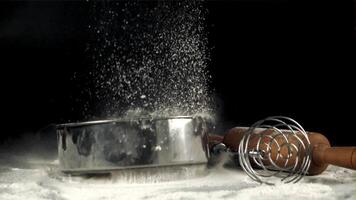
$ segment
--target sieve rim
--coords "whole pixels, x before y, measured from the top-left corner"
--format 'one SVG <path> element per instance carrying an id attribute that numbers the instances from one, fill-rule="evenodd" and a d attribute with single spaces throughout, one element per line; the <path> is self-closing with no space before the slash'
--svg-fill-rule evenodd
<path id="1" fill-rule="evenodd" d="M 192 116 L 186 116 L 182 115 L 181 116 L 177 116 L 157 117 L 147 117 L 127 118 L 117 118 L 109 119 L 97 120 L 78 122 L 68 123 L 58 124 L 56 125 L 56 129 L 72 128 L 79 127 L 94 125 L 106 124 L 113 123 L 119 123 L 134 122 L 144 120 L 157 121 L 161 120 L 180 119 L 193 119 L 196 117 Z"/>

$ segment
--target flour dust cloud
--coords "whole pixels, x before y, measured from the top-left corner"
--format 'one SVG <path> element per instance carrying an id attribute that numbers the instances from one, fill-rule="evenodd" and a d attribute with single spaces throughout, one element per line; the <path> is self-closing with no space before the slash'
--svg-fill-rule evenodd
<path id="1" fill-rule="evenodd" d="M 93 38 L 89 43 L 88 52 L 92 53 L 94 66 L 88 74 L 92 87 L 85 88 L 95 103 L 94 110 L 95 114 L 102 117 L 122 116 L 128 113 L 136 115 L 150 114 L 154 113 L 159 116 L 172 115 L 193 115 L 199 113 L 211 113 L 213 105 L 212 95 L 208 86 L 210 79 L 208 70 L 209 54 L 207 44 L 207 34 L 205 25 L 206 11 L 202 2 L 195 1 L 106 1 L 104 2 L 96 2 L 93 7 L 93 23 L 88 27 Z M 93 109 L 87 104 L 87 109 Z"/>

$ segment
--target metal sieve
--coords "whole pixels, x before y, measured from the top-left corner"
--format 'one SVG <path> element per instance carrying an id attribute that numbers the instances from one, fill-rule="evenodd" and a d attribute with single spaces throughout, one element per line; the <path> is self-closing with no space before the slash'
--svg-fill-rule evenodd
<path id="1" fill-rule="evenodd" d="M 117 170 L 127 169 L 177 166 L 198 165 L 206 165 L 209 155 L 207 137 L 212 128 L 212 122 L 200 117 L 184 116 L 171 116 L 173 117 L 155 118 L 115 119 L 62 124 L 56 126 L 58 141 L 58 151 L 60 166 L 60 170 L 65 173 L 74 174 L 108 173 Z"/>

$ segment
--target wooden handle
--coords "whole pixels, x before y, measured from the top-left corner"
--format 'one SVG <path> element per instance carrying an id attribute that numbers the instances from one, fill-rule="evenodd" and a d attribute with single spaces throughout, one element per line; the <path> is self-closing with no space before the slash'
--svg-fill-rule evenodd
<path id="1" fill-rule="evenodd" d="M 356 170 L 356 147 L 328 147 L 318 146 L 314 148 L 313 153 L 313 160 L 317 163 L 323 163 L 330 164 L 342 167 Z"/>
<path id="2" fill-rule="evenodd" d="M 316 175 L 320 174 L 324 171 L 325 171 L 329 164 L 329 163 L 324 162 L 320 162 L 320 160 L 316 159 L 315 158 L 315 153 L 313 152 L 323 152 L 319 150 L 329 148 L 331 147 L 330 143 L 327 138 L 323 135 L 319 133 L 312 132 L 308 132 L 308 137 L 310 141 L 310 144 L 313 149 L 312 150 L 312 157 L 311 164 L 308 171 L 308 175 Z"/>
<path id="3" fill-rule="evenodd" d="M 327 168 L 328 164 L 334 165 L 351 169 L 356 169 L 356 147 L 331 147 L 329 142 L 326 137 L 319 133 L 312 132 L 308 132 L 308 137 L 310 141 L 312 149 L 312 161 L 308 173 L 310 175 L 316 175 L 321 173 Z M 248 128 L 244 128 L 237 127 L 230 130 L 224 137 L 223 142 L 225 145 L 233 150 L 238 150 L 239 144 L 241 140 L 247 129 Z M 288 154 L 287 149 L 281 149 L 280 152 L 277 152 L 277 144 L 272 144 L 271 149 L 271 157 L 272 159 L 276 158 L 278 153 L 287 158 Z M 252 150 L 256 146 L 258 138 L 252 136 L 250 139 L 250 144 L 248 148 Z M 297 155 L 292 155 L 289 161 L 288 165 L 292 165 L 295 160 Z M 278 144 L 282 144 L 283 137 L 277 137 L 276 140 Z M 277 162 L 276 165 L 282 166 L 286 163 L 283 162 Z M 290 140 L 291 143 L 296 143 L 298 140 Z M 265 132 L 265 134 L 272 134 L 272 130 L 271 132 Z M 263 141 L 267 143 L 270 141 Z"/>
<path id="4" fill-rule="evenodd" d="M 219 135 L 210 134 L 209 137 L 209 146 L 210 148 L 216 144 L 224 142 L 223 141 L 224 137 Z"/>

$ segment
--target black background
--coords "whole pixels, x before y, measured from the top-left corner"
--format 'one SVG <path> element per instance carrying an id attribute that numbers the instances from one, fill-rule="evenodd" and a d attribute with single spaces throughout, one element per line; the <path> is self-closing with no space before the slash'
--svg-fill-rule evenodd
<path id="1" fill-rule="evenodd" d="M 353 67 L 355 67 L 355 8 L 353 2 L 321 2 L 295 3 L 288 1 L 205 1 L 208 10 L 207 25 L 209 33 L 209 45 L 211 49 L 211 60 L 209 67 L 213 78 L 211 85 L 217 95 L 221 121 L 227 128 L 237 125 L 247 126 L 262 118 L 273 115 L 285 115 L 297 119 L 307 130 L 323 132 L 335 145 L 356 145 L 352 135 L 356 134 L 354 128 L 355 86 Z M 92 3 L 84 1 L 1 1 L 0 6 L 0 58 L 1 80 L 1 107 L 2 123 L 0 140 L 4 141 L 10 138 L 17 138 L 26 133 L 35 132 L 48 124 L 84 120 L 81 112 L 76 109 L 88 98 L 79 95 L 81 89 L 73 79 L 74 72 L 83 71 L 90 65 L 86 48 L 90 38 L 87 31 Z"/>

